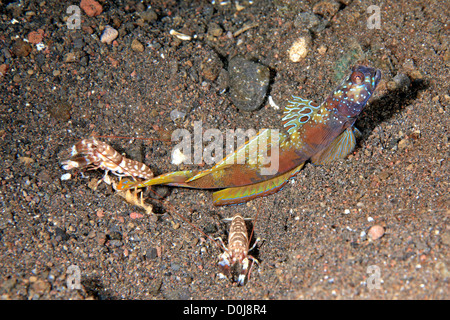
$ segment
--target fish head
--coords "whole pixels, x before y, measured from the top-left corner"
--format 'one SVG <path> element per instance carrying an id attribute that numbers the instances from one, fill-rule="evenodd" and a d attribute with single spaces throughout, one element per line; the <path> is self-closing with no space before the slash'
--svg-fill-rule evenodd
<path id="1" fill-rule="evenodd" d="M 354 119 L 359 115 L 374 92 L 381 79 L 381 71 L 377 69 L 360 65 L 352 68 L 351 73 L 345 77 L 338 87 L 330 96 L 327 100 L 337 111 L 340 114 Z"/>

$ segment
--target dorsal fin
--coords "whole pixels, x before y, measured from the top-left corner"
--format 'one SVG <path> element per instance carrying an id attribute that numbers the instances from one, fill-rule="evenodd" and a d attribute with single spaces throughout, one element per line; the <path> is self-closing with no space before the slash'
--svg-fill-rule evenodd
<path id="1" fill-rule="evenodd" d="M 288 103 L 284 109 L 283 114 L 282 122 L 289 134 L 296 132 L 302 125 L 309 121 L 320 106 L 316 103 L 312 101 L 295 96 L 292 96 L 292 99 Z"/>

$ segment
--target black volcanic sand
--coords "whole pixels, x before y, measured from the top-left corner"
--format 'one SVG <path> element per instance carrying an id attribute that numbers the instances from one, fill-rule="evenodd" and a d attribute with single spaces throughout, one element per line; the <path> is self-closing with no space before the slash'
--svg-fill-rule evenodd
<path id="1" fill-rule="evenodd" d="M 205 1 L 100 1 L 104 12 L 91 18 L 81 9 L 81 29 L 68 29 L 67 3 L 60 1 L 23 1 L 19 4 L 0 1 L 0 111 L 1 185 L 0 246 L 0 298 L 10 299 L 448 299 L 450 267 L 449 186 L 449 116 L 450 88 L 449 7 L 444 1 L 385 1 L 380 9 L 380 29 L 367 28 L 368 8 L 374 1 L 253 1 L 220 5 Z M 210 191 L 164 188 L 155 189 L 165 198 L 158 202 L 150 191 L 146 194 L 155 214 L 146 214 L 142 209 L 127 203 L 104 182 L 94 191 L 92 184 L 103 175 L 103 171 L 71 172 L 73 178 L 63 181 L 60 162 L 68 158 L 68 150 L 75 142 L 94 134 L 116 137 L 101 139 L 129 157 L 146 163 L 157 174 L 184 169 L 197 169 L 198 165 L 171 165 L 171 153 L 174 143 L 167 142 L 175 129 L 193 130 L 194 122 L 202 120 L 203 130 L 281 128 L 282 109 L 293 94 L 321 102 L 336 86 L 343 74 L 356 63 L 380 68 L 384 76 L 378 90 L 356 123 L 362 134 L 355 150 L 348 158 L 320 168 L 309 164 L 277 194 L 237 206 L 213 207 Z M 238 213 L 253 218 L 258 214 L 254 234 L 263 240 L 252 254 L 260 261 L 247 284 L 241 287 L 217 276 L 220 248 L 180 218 L 179 214 L 210 236 L 226 239 L 228 225 L 220 220 Z M 230 101 L 227 76 L 228 60 L 237 55 L 270 68 L 270 83 L 267 96 L 259 110 L 243 112 Z M 297 63 L 290 61 L 288 51 L 294 41 L 303 36 L 309 38 L 307 57 Z M 113 44 L 101 43 L 100 37 L 106 24 L 120 31 Z M 384 227 L 383 237 L 373 240 L 368 233 L 372 226 Z M 41 44 L 25 42 L 33 31 L 43 36 Z M 183 41 L 170 34 L 171 28 L 193 38 Z M 133 140 L 118 137 L 141 137 L 149 140 Z M 279 109 L 270 104 L 269 94 Z"/>

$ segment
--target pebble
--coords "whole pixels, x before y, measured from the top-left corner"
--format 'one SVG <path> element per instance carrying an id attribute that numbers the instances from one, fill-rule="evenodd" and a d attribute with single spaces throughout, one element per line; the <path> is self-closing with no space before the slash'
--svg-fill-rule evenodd
<path id="1" fill-rule="evenodd" d="M 15 56 L 20 57 L 25 57 L 29 55 L 31 53 L 32 49 L 31 45 L 21 39 L 17 39 L 14 43 L 12 47 L 12 51 Z"/>
<path id="2" fill-rule="evenodd" d="M 326 53 L 327 49 L 328 48 L 324 45 L 322 45 L 318 48 L 318 52 L 320 55 L 324 55 Z"/>
<path id="3" fill-rule="evenodd" d="M 49 104 L 48 107 L 48 113 L 49 111 L 51 117 L 57 120 L 59 120 L 65 122 L 69 120 L 70 118 L 71 109 L 71 105 L 68 103 L 64 101 L 56 101 L 54 102 Z"/>
<path id="4" fill-rule="evenodd" d="M 3 65 L 0 65 L 0 79 L 4 76 L 5 76 L 9 69 L 9 65 L 5 64 L 1 64 Z"/>
<path id="5" fill-rule="evenodd" d="M 67 63 L 73 63 L 77 61 L 78 59 L 79 58 L 77 53 L 73 52 L 68 52 L 70 53 L 65 54 L 63 58 L 63 61 Z"/>
<path id="6" fill-rule="evenodd" d="M 44 35 L 44 30 L 40 29 L 36 30 L 38 31 L 32 31 L 28 34 L 27 38 L 29 42 L 29 43 L 33 44 L 37 44 L 41 42 L 42 42 Z"/>
<path id="7" fill-rule="evenodd" d="M 141 214 L 136 212 L 131 212 L 130 214 L 130 218 L 133 219 L 139 219 L 145 217 Z"/>
<path id="8" fill-rule="evenodd" d="M 213 22 L 211 22 L 208 26 L 208 32 L 207 30 L 208 35 L 215 37 L 220 37 L 223 33 L 223 29 L 217 24 Z"/>
<path id="9" fill-rule="evenodd" d="M 322 16 L 327 20 L 331 20 L 332 17 L 335 16 L 338 11 L 339 11 L 340 5 L 339 3 L 333 0 L 324 0 L 317 3 L 313 6 L 313 12 Z"/>
<path id="10" fill-rule="evenodd" d="M 201 72 L 204 77 L 209 80 L 212 81 L 216 80 L 222 70 L 223 64 L 219 57 L 215 54 L 213 53 L 203 59 L 200 65 Z"/>
<path id="11" fill-rule="evenodd" d="M 171 269 L 176 272 L 177 271 L 179 271 L 180 267 L 180 265 L 176 263 L 171 263 Z"/>
<path id="12" fill-rule="evenodd" d="M 43 53 L 39 53 L 35 56 L 35 60 L 38 66 L 41 67 L 43 65 L 44 65 L 46 59 L 44 54 Z"/>
<path id="13" fill-rule="evenodd" d="M 66 173 L 60 176 L 62 177 L 60 178 L 62 182 L 63 181 L 69 180 L 71 179 L 71 175 L 70 173 Z"/>
<path id="14" fill-rule="evenodd" d="M 157 250 L 156 248 L 151 248 L 146 251 L 146 258 L 152 260 L 156 259 L 158 257 Z"/>
<path id="15" fill-rule="evenodd" d="M 175 109 L 171 111 L 170 116 L 171 120 L 175 122 L 176 121 L 181 119 L 182 121 L 185 118 L 186 114 L 186 112 L 181 111 L 177 109 Z"/>
<path id="16" fill-rule="evenodd" d="M 374 241 L 380 238 L 384 235 L 385 231 L 385 230 L 382 226 L 378 225 L 375 225 L 371 227 L 368 232 L 368 236 L 370 240 Z"/>
<path id="17" fill-rule="evenodd" d="M 118 36 L 118 30 L 115 29 L 108 25 L 105 28 L 101 37 L 101 41 L 102 43 L 111 44 Z"/>
<path id="18" fill-rule="evenodd" d="M 34 296 L 32 295 L 36 294 L 40 296 L 49 291 L 50 289 L 50 283 L 49 283 L 46 281 L 39 279 L 34 280 L 36 281 L 29 281 L 33 284 L 30 285 L 29 292 L 29 296 Z"/>
<path id="19" fill-rule="evenodd" d="M 411 81 L 408 76 L 403 73 L 397 73 L 397 74 L 393 79 L 396 88 L 402 91 L 407 91 L 409 88 L 411 84 Z"/>
<path id="20" fill-rule="evenodd" d="M 289 59 L 293 62 L 298 62 L 302 60 L 306 57 L 309 50 L 310 42 L 311 42 L 311 38 L 307 36 L 303 36 L 303 37 L 298 38 L 292 45 L 289 50 Z"/>
<path id="21" fill-rule="evenodd" d="M 55 229 L 54 236 L 56 241 L 59 242 L 63 241 L 67 241 L 70 237 L 66 232 L 65 229 L 64 229 L 57 227 Z"/>
<path id="22" fill-rule="evenodd" d="M 143 52 L 145 48 L 144 48 L 143 44 L 136 39 L 134 39 L 131 44 L 131 49 L 136 52 Z"/>
<path id="23" fill-rule="evenodd" d="M 81 0 L 80 5 L 81 8 L 88 16 L 93 17 L 101 14 L 103 9 L 101 5 L 101 4 L 94 0 Z"/>
<path id="24" fill-rule="evenodd" d="M 84 45 L 84 41 L 83 38 L 79 37 L 77 37 L 73 39 L 73 44 L 74 48 L 78 49 L 82 49 Z"/>
<path id="25" fill-rule="evenodd" d="M 114 230 L 110 230 L 110 232 L 108 234 L 110 240 L 116 240 L 120 241 L 122 240 L 122 236 L 121 232 Z"/>
<path id="26" fill-rule="evenodd" d="M 329 23 L 328 21 L 313 13 L 309 12 L 301 12 L 296 18 L 294 21 L 294 26 L 298 29 L 305 31 L 307 30 L 312 32 L 315 33 L 319 33 L 325 29 L 328 25 Z"/>
<path id="27" fill-rule="evenodd" d="M 236 56 L 229 61 L 230 98 L 235 106 L 242 111 L 250 112 L 259 108 L 263 102 L 268 89 L 270 78 L 270 69 L 256 62 L 247 60 L 239 56 Z"/>
<path id="28" fill-rule="evenodd" d="M 406 149 L 409 145 L 409 139 L 404 138 L 406 139 L 401 139 L 398 143 L 398 148 L 400 151 Z"/>
<path id="29" fill-rule="evenodd" d="M 144 12 L 140 14 L 141 18 L 146 22 L 152 22 L 157 20 L 158 18 L 158 17 L 155 11 L 151 9 L 149 9 Z"/>

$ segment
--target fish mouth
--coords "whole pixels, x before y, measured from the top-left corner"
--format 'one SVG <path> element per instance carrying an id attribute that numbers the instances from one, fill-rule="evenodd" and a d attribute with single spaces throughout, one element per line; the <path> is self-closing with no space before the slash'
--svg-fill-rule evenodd
<path id="1" fill-rule="evenodd" d="M 378 69 L 376 69 L 375 74 L 373 77 L 373 90 L 375 90 L 375 89 L 378 85 L 381 79 L 381 71 Z"/>

